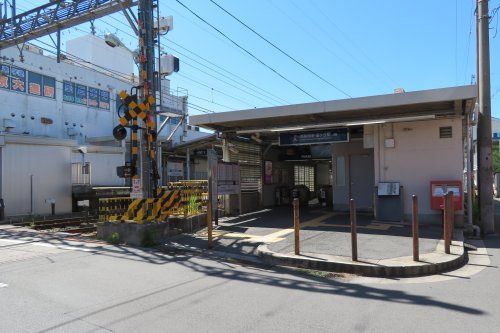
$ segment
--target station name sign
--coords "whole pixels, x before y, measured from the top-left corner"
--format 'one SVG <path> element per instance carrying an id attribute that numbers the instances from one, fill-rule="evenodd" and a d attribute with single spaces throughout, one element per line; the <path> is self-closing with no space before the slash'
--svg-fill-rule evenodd
<path id="1" fill-rule="evenodd" d="M 321 144 L 330 143 L 349 142 L 349 131 L 347 127 L 343 127 L 341 128 L 336 128 L 330 129 L 309 131 L 293 132 L 283 132 L 279 134 L 279 142 L 280 146 L 301 145 L 306 145 Z"/>

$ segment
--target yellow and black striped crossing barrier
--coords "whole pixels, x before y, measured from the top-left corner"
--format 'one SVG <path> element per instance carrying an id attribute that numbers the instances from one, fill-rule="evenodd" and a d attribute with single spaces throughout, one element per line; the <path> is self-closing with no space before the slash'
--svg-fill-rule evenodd
<path id="1" fill-rule="evenodd" d="M 139 223 L 151 221 L 165 221 L 171 215 L 193 215 L 203 212 L 208 200 L 208 185 L 207 181 L 182 181 L 180 182 L 170 183 L 165 187 L 159 189 L 155 198 L 138 199 L 124 198 L 129 200 L 125 209 L 124 205 L 123 198 L 100 199 L 99 215 L 105 217 L 111 221 L 134 221 Z"/>

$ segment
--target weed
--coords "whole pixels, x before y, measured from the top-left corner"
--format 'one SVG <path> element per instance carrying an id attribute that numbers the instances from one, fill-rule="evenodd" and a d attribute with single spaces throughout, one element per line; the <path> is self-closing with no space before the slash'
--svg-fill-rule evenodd
<path id="1" fill-rule="evenodd" d="M 115 232 L 113 232 L 109 238 L 109 242 L 112 244 L 119 244 L 120 241 L 120 237 L 119 233 Z"/>
<path id="2" fill-rule="evenodd" d="M 141 241 L 141 245 L 144 247 L 153 247 L 157 245 L 157 244 L 154 238 L 154 234 L 153 231 L 149 230 L 146 230 L 144 233 Z"/>

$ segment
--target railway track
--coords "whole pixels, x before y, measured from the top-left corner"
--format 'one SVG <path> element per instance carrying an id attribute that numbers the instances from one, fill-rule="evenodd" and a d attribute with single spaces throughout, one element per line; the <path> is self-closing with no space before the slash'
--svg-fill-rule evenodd
<path id="1" fill-rule="evenodd" d="M 58 231 L 66 232 L 71 233 L 91 233 L 96 231 L 96 223 L 98 222 L 98 218 L 95 216 L 88 215 L 90 216 L 64 217 L 44 217 L 43 219 L 39 218 L 38 219 L 34 218 L 30 220 L 24 219 L 20 221 L 12 222 L 13 225 L 27 227 L 37 230 Z"/>

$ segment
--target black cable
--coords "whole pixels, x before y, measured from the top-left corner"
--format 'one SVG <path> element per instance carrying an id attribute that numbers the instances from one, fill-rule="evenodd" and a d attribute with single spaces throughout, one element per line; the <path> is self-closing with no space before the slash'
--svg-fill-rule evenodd
<path id="1" fill-rule="evenodd" d="M 289 54 L 279 47 L 274 43 L 270 41 L 238 18 L 213 0 L 208 0 L 211 2 L 223 11 L 252 32 L 273 47 L 284 55 L 303 68 L 321 80 L 349 98 L 353 97 L 335 85 L 318 74 L 305 65 Z"/>
<path id="2" fill-rule="evenodd" d="M 243 47 L 235 41 L 229 37 L 220 30 L 210 23 L 204 19 L 188 7 L 179 0 L 176 0 L 180 5 L 190 12 L 200 20 L 209 26 L 227 39 L 236 46 L 252 57 L 254 59 L 264 66 L 289 83 L 305 94 L 319 102 L 318 99 L 290 80 L 280 73 L 275 69 L 264 62 L 252 53 Z"/>

